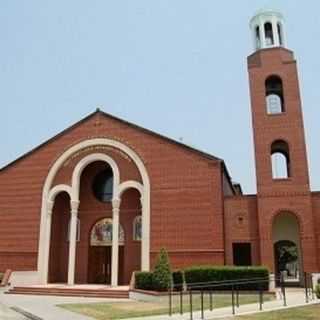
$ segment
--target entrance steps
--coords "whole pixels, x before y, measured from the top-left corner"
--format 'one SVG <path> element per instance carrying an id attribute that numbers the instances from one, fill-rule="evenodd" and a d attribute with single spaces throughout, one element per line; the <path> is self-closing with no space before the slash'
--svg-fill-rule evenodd
<path id="1" fill-rule="evenodd" d="M 113 288 L 105 286 L 99 286 L 81 285 L 69 286 L 65 285 L 53 286 L 50 285 L 46 286 L 19 286 L 11 288 L 5 293 L 10 294 L 33 295 L 56 296 L 68 296 L 102 298 L 129 299 L 129 287 L 121 287 Z"/>

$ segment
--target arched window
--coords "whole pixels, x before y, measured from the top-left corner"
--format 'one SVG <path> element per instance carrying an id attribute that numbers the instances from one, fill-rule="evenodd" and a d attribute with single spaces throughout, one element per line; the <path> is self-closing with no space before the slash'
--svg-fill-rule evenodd
<path id="1" fill-rule="evenodd" d="M 93 192 L 95 196 L 99 201 L 104 202 L 108 202 L 112 200 L 113 196 L 113 173 L 111 168 L 109 168 L 105 170 L 98 173 L 94 179 L 93 184 Z"/>
<path id="2" fill-rule="evenodd" d="M 282 31 L 282 27 L 280 23 L 277 23 L 277 29 L 279 41 L 280 46 L 284 45 L 283 44 L 283 38 Z"/>
<path id="3" fill-rule="evenodd" d="M 272 175 L 273 179 L 285 179 L 289 178 L 291 173 L 290 170 L 290 162 L 289 149 L 288 144 L 284 141 L 280 140 L 276 140 L 278 141 L 273 142 L 271 148 L 271 155 L 272 171 Z"/>
<path id="4" fill-rule="evenodd" d="M 284 112 L 284 105 L 283 90 L 283 86 L 281 78 L 277 76 L 271 76 L 266 79 L 265 84 L 265 91 L 266 99 L 267 113 L 270 114 L 278 114 Z"/>
<path id="5" fill-rule="evenodd" d="M 270 22 L 266 22 L 268 23 L 265 23 L 264 27 L 265 33 L 266 44 L 267 46 L 271 46 L 274 45 L 274 39 L 273 35 L 272 24 Z"/>
<path id="6" fill-rule="evenodd" d="M 140 216 L 136 216 L 133 222 L 133 240 L 140 241 L 142 238 L 142 217 Z"/>
<path id="7" fill-rule="evenodd" d="M 77 226 L 76 241 L 79 242 L 80 240 L 80 220 L 78 217 L 77 222 Z M 70 239 L 70 228 L 71 218 L 69 221 L 67 233 L 67 240 L 69 243 Z"/>
<path id="8" fill-rule="evenodd" d="M 255 31 L 255 37 L 256 49 L 260 49 L 261 47 L 260 31 L 260 30 L 259 26 L 256 26 Z"/>

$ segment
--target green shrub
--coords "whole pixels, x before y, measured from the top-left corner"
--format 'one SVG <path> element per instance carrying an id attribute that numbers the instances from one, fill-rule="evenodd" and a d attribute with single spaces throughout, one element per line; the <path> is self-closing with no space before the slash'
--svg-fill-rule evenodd
<path id="1" fill-rule="evenodd" d="M 172 274 L 173 287 L 175 290 L 182 291 L 184 286 L 184 272 L 181 270 L 175 270 L 177 271 L 173 271 Z"/>
<path id="2" fill-rule="evenodd" d="M 224 266 L 197 266 L 195 267 L 187 268 L 184 273 L 185 273 L 185 279 L 187 286 L 195 283 L 218 282 L 228 281 L 243 280 L 257 279 L 258 278 L 269 279 L 269 273 L 267 268 L 261 267 L 246 267 Z M 238 290 L 257 290 L 261 287 L 264 290 L 268 290 L 269 286 L 269 282 L 267 281 L 257 283 L 249 283 L 238 285 Z M 230 290 L 232 286 L 228 285 L 223 285 L 219 286 L 215 286 L 213 290 Z"/>
<path id="3" fill-rule="evenodd" d="M 155 290 L 160 291 L 164 291 L 169 289 L 171 285 L 172 281 L 171 271 L 168 254 L 164 248 L 163 247 L 160 251 L 154 270 L 153 275 L 153 285 Z"/>
<path id="4" fill-rule="evenodd" d="M 153 272 L 136 272 L 135 275 L 135 288 L 143 290 L 154 290 L 153 285 Z"/>
<path id="5" fill-rule="evenodd" d="M 317 298 L 320 299 L 320 284 L 317 284 L 315 288 L 315 293 Z"/>

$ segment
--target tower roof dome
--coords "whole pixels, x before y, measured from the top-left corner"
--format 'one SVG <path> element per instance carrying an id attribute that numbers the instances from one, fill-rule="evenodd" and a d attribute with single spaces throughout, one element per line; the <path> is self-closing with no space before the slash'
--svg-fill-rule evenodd
<path id="1" fill-rule="evenodd" d="M 263 9 L 259 9 L 250 20 L 250 26 L 255 23 L 256 20 L 262 18 L 269 18 L 273 16 L 277 17 L 280 20 L 284 21 L 284 17 L 281 12 L 275 9 L 271 8 L 261 8 Z"/>
<path id="2" fill-rule="evenodd" d="M 269 9 L 264 8 L 256 12 L 254 16 L 250 19 L 250 27 L 252 31 L 253 40 L 254 44 L 254 49 L 257 50 L 263 49 L 271 47 L 279 47 L 285 45 L 284 22 L 284 18 L 282 14 L 278 11 L 274 9 L 268 8 Z"/>

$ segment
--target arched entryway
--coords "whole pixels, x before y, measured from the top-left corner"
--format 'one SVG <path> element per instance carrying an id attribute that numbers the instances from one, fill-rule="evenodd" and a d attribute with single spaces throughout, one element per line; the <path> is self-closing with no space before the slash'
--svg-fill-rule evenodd
<path id="1" fill-rule="evenodd" d="M 70 219 L 70 198 L 67 192 L 61 192 L 56 196 L 52 212 L 51 237 L 50 242 L 49 269 L 48 283 L 67 283 L 68 269 L 69 240 L 68 237 L 68 227 Z"/>
<path id="2" fill-rule="evenodd" d="M 279 278 L 282 272 L 285 277 L 285 281 L 293 285 L 302 283 L 302 259 L 300 235 L 300 226 L 296 215 L 290 212 L 281 212 L 274 218 L 273 225 L 273 239 L 274 253 L 275 273 L 277 278 Z"/>
<path id="3" fill-rule="evenodd" d="M 84 261 L 88 261 L 88 258 L 78 262 L 78 255 L 79 251 L 85 252 L 88 256 L 88 248 L 84 251 L 82 245 L 84 242 L 88 246 L 88 239 L 83 242 L 83 231 L 89 224 L 83 222 L 83 200 L 81 196 L 80 183 L 81 183 L 83 170 L 92 163 L 100 161 L 112 167 L 114 192 L 112 200 L 108 209 L 104 208 L 104 213 L 101 217 L 112 217 L 113 221 L 113 234 L 118 235 L 118 229 L 121 217 L 120 207 L 122 204 L 122 196 L 127 190 L 132 189 L 137 190 L 139 195 L 138 200 L 140 207 L 140 211 L 141 219 L 135 219 L 141 223 L 139 230 L 141 240 L 140 270 L 148 271 L 150 267 L 150 183 L 147 171 L 143 162 L 137 153 L 121 142 L 105 138 L 97 138 L 83 141 L 67 149 L 56 161 L 52 166 L 47 177 L 43 188 L 39 242 L 38 261 L 38 270 L 41 283 L 46 284 L 49 280 L 49 261 L 51 240 L 52 210 L 55 203 L 55 196 L 60 192 L 67 192 L 70 197 L 70 235 L 68 261 L 67 281 L 69 285 L 77 283 L 87 282 L 87 276 L 79 280 L 79 275 L 83 275 L 88 266 Z M 119 252 L 118 236 L 115 235 L 112 240 L 112 279 L 111 284 L 115 287 L 118 283 L 118 272 Z M 117 157 L 115 154 L 121 155 L 123 159 L 135 166 L 140 176 L 129 177 L 128 174 L 124 174 L 125 179 L 120 180 L 120 176 Z M 96 152 L 83 157 L 78 161 L 73 169 L 71 180 L 66 180 L 64 173 L 59 172 L 66 167 L 71 166 L 75 159 L 81 155 L 82 150 L 90 151 L 95 150 Z M 107 156 L 108 150 L 115 150 L 114 156 Z M 77 234 L 77 229 L 81 230 L 78 241 Z M 57 174 L 59 177 L 59 182 L 55 185 Z"/>

